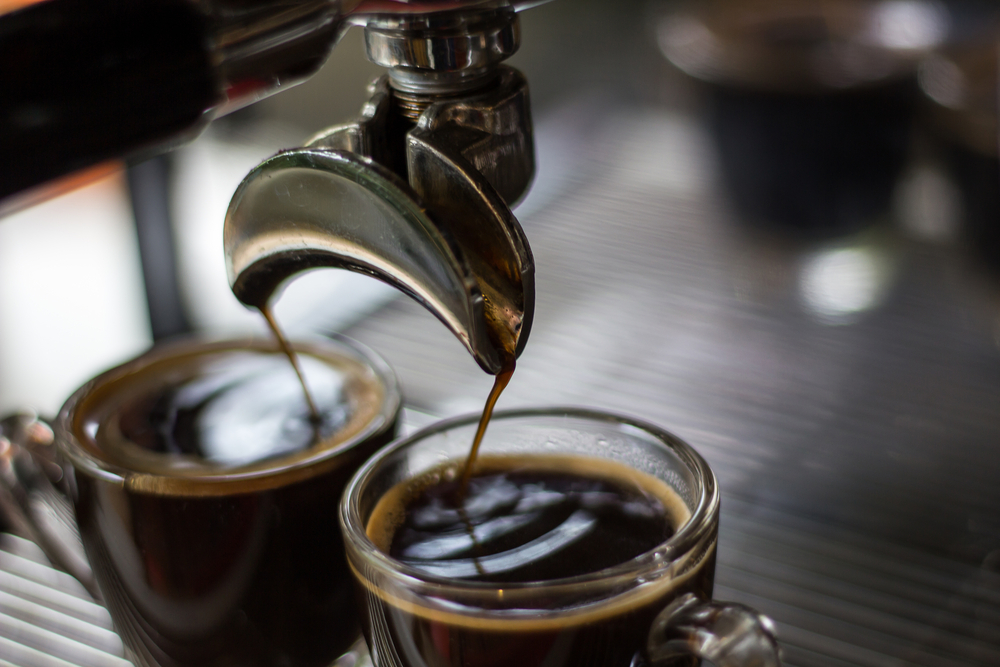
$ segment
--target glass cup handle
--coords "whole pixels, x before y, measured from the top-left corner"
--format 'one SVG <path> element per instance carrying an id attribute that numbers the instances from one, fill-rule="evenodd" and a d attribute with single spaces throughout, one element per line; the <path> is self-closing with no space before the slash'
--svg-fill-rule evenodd
<path id="1" fill-rule="evenodd" d="M 647 652 L 653 664 L 672 658 L 691 654 L 710 661 L 717 667 L 780 667 L 781 661 L 773 621 L 745 605 L 701 600 L 690 592 L 674 601 L 657 616 L 650 631 L 647 647 Z"/>
<path id="2" fill-rule="evenodd" d="M 0 419 L 0 518 L 5 519 L 13 530 L 36 543 L 53 564 L 76 578 L 96 601 L 102 600 L 93 572 L 86 558 L 76 524 L 74 510 L 67 496 L 71 480 L 66 479 L 66 470 L 55 448 L 52 429 L 46 422 L 29 413 L 17 413 Z"/>

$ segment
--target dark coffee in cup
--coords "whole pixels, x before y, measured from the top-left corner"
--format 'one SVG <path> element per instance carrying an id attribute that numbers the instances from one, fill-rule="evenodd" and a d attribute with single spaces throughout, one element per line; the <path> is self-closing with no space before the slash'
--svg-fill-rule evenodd
<path id="1" fill-rule="evenodd" d="M 361 463 L 394 436 L 401 399 L 392 374 L 380 360 L 344 342 L 320 341 L 296 346 L 321 419 L 312 419 L 298 380 L 286 357 L 270 342 L 185 344 L 159 349 L 93 380 L 70 399 L 59 417 L 60 446 L 75 468 L 77 518 L 83 542 L 116 626 L 138 665 L 327 665 L 357 639 L 358 627 L 336 514 L 344 484 Z"/>
<path id="2" fill-rule="evenodd" d="M 133 376 L 104 407 L 87 416 L 89 428 L 96 428 L 93 441 L 103 458 L 136 472 L 162 473 L 184 477 L 240 467 L 271 467 L 275 458 L 310 456 L 336 448 L 367 424 L 380 408 L 383 390 L 363 366 L 348 359 L 334 361 L 302 354 L 300 363 L 316 401 L 319 419 L 314 421 L 299 380 L 285 355 L 260 350 L 242 349 L 219 354 L 182 356 Z"/>
<path id="3" fill-rule="evenodd" d="M 373 509 L 367 527 L 368 539 L 397 562 L 431 576 L 498 586 L 563 580 L 566 586 L 574 586 L 573 579 L 605 571 L 643 556 L 664 543 L 692 517 L 687 505 L 669 484 L 621 463 L 569 454 L 481 457 L 463 495 L 458 462 L 423 474 L 389 489 Z M 637 646 L 644 647 L 655 617 L 674 599 L 691 592 L 703 599 L 711 598 L 714 567 L 714 547 L 692 560 L 686 571 L 619 598 L 580 605 L 578 612 L 558 618 L 546 618 L 545 599 L 530 602 L 543 605 L 534 615 L 529 605 L 520 618 L 498 619 L 431 609 L 370 586 L 362 586 L 369 611 L 365 636 L 377 644 L 384 664 L 484 667 L 519 665 L 627 667 L 635 662 Z M 398 662 L 383 658 L 390 651 L 405 653 Z M 673 665 L 697 664 L 695 660 L 684 656 Z"/>

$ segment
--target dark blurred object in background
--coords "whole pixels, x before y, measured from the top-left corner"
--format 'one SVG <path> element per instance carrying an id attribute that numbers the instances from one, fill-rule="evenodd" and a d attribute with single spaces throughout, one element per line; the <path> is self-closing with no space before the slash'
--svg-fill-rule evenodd
<path id="1" fill-rule="evenodd" d="M 298 0 L 293 3 L 253 0 L 191 2 L 187 0 L 145 0 L 131 3 L 118 0 L 14 0 L 0 5 L 0 114 L 0 215 L 46 198 L 45 183 L 107 160 L 147 158 L 195 138 L 211 120 L 302 81 L 321 67 L 344 29 L 344 10 L 355 9 L 357 2 L 343 7 L 339 0 Z"/>
<path id="2" fill-rule="evenodd" d="M 810 235 L 827 235 L 853 231 L 882 219 L 890 204 L 892 193 L 907 156 L 914 95 L 910 80 L 870 89 L 825 95 L 801 95 L 718 88 L 712 89 L 710 125 L 717 142 L 721 169 L 732 200 L 747 221 Z"/>
<path id="3" fill-rule="evenodd" d="M 1000 157 L 998 153 L 998 48 L 998 11 L 995 6 L 991 12 L 981 14 L 979 24 L 988 28 L 951 44 L 926 60 L 920 68 L 920 87 L 929 102 L 928 124 L 938 152 L 946 168 L 958 187 L 963 211 L 963 236 L 970 249 L 996 271 L 1000 271 Z"/>
<path id="4" fill-rule="evenodd" d="M 687 5 L 664 16 L 658 34 L 661 50 L 675 66 L 704 84 L 709 107 L 707 120 L 717 145 L 722 176 L 734 206 L 747 222 L 818 236 L 853 231 L 881 219 L 889 208 L 894 186 L 908 156 L 913 113 L 917 99 L 916 75 L 919 59 L 947 36 L 949 17 L 943 6 L 932 2 L 848 0 L 821 2 L 790 2 L 779 0 L 716 0 Z"/>

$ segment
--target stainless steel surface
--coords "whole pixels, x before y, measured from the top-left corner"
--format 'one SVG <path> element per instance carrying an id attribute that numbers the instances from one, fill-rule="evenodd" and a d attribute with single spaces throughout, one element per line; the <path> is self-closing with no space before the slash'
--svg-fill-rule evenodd
<path id="1" fill-rule="evenodd" d="M 771 511 L 728 496 L 723 513 L 716 592 L 719 598 L 739 600 L 765 609 L 776 619 L 786 665 L 841 667 L 845 665 L 996 665 L 1000 659 L 1000 575 L 977 567 L 782 512 Z M 0 622 L 0 665 L 92 665 L 94 644 L 105 648 L 107 664 L 123 664 L 121 644 L 108 632 L 112 630 L 108 612 L 92 602 L 74 579 L 49 567 L 39 549 L 29 542 L 7 534 L 0 536 L 0 618 L 21 620 L 12 626 Z M 343 665 L 366 664 L 364 655 L 352 654 Z"/>
<path id="2" fill-rule="evenodd" d="M 880 537 L 804 517 L 798 512 L 774 511 L 730 495 L 720 529 L 720 563 L 717 574 L 717 597 L 740 600 L 764 611 L 776 621 L 786 665 L 844 666 L 919 665 L 923 666 L 996 665 L 1000 659 L 1000 575 L 988 565 L 966 563 Z"/>
<path id="3" fill-rule="evenodd" d="M 226 218 L 225 245 L 231 285 L 238 298 L 249 305 L 263 307 L 282 282 L 292 275 L 317 266 L 335 266 L 373 275 L 406 292 L 438 316 L 487 370 L 499 370 L 504 356 L 513 353 L 516 337 L 509 346 L 495 342 L 479 282 L 461 247 L 439 229 L 410 189 L 389 171 L 350 152 L 302 149 L 274 156 L 250 173 L 238 190 Z M 520 285 L 512 285 L 506 293 L 516 292 Z"/>
<path id="4" fill-rule="evenodd" d="M 420 22 L 428 14 L 453 13 L 473 15 L 511 14 L 522 8 L 503 0 L 442 0 L 412 3 L 401 0 L 307 0 L 289 4 L 275 3 L 271 0 L 221 0 L 201 4 L 210 25 L 210 52 L 219 75 L 222 95 L 221 107 L 216 113 L 222 115 L 299 83 L 317 71 L 346 31 L 353 25 L 374 25 L 373 39 L 380 45 L 375 52 L 394 55 L 402 64 L 408 54 L 416 54 L 415 39 L 394 39 L 379 28 L 387 28 L 392 23 Z M 452 55 L 463 53 L 491 54 L 496 48 L 484 49 L 453 32 L 451 38 L 435 41 L 436 52 L 443 48 Z M 502 30 L 495 35 L 501 39 L 492 42 L 495 47 L 507 45 L 506 33 Z"/>
<path id="5" fill-rule="evenodd" d="M 503 245 L 504 239 L 474 239 L 469 236 L 500 232 L 507 235 L 524 237 L 509 210 L 527 193 L 535 173 L 534 146 L 527 81 L 521 73 L 507 66 L 496 69 L 496 80 L 491 88 L 458 98 L 431 100 L 418 117 L 417 126 L 407 134 L 406 161 L 410 183 L 464 247 L 475 244 Z M 500 219 L 500 225 L 491 225 L 485 221 L 490 218 Z M 527 246 L 522 238 L 508 241 Z M 485 254 L 487 249 L 481 246 L 474 254 Z M 459 226 L 471 226 L 473 230 L 459 231 Z"/>
<path id="6" fill-rule="evenodd" d="M 909 165 L 898 185 L 894 208 L 859 233 L 811 240 L 753 226 L 737 217 L 719 175 L 714 142 L 698 115 L 654 104 L 607 104 L 617 93 L 581 97 L 538 123 L 540 179 L 520 213 L 537 262 L 537 305 L 532 336 L 500 407 L 569 403 L 620 411 L 666 426 L 706 456 L 721 480 L 723 509 L 717 598 L 744 602 L 775 619 L 789 665 L 996 665 L 1000 659 L 1000 320 L 1000 287 L 960 243 L 948 212 L 948 188 L 935 185 L 925 161 Z M 382 353 L 396 369 L 411 403 L 432 414 L 480 410 L 490 382 L 442 337 L 435 322 L 409 300 L 399 300 L 347 332 Z"/>
<path id="7" fill-rule="evenodd" d="M 479 70 L 498 64 L 512 55 L 518 49 L 520 33 L 515 10 L 509 6 L 494 9 L 413 16 L 383 16 L 370 18 L 365 27 L 365 43 L 368 59 L 381 66 L 409 70 L 448 72 L 464 70 Z"/>
<path id="8" fill-rule="evenodd" d="M 457 97 L 431 97 L 419 106 L 418 124 L 404 133 L 406 120 L 394 103 L 387 76 L 372 85 L 372 96 L 357 121 L 318 133 L 305 148 L 281 152 L 255 168 L 238 187 L 225 218 L 224 246 L 230 283 L 238 300 L 262 308 L 282 283 L 296 273 L 319 266 L 335 266 L 373 275 L 405 292 L 432 312 L 458 337 L 485 371 L 496 374 L 523 350 L 530 331 L 534 307 L 534 268 L 529 245 L 509 206 L 523 196 L 534 174 L 534 150 L 526 81 L 515 69 L 499 66 L 492 86 Z"/>
<path id="9" fill-rule="evenodd" d="M 201 3 L 211 25 L 211 55 L 220 78 L 221 106 L 218 115 L 230 112 L 298 83 L 315 73 L 326 60 L 331 50 L 349 25 L 345 21 L 353 3 L 339 0 L 308 0 L 291 4 L 277 4 L 268 0 L 235 2 L 224 1 Z"/>

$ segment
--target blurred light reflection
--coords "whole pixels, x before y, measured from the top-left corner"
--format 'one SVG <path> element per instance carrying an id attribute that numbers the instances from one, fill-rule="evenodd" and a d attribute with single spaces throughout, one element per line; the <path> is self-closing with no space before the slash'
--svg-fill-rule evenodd
<path id="1" fill-rule="evenodd" d="M 894 198 L 894 213 L 903 230 L 912 237 L 926 242 L 943 243 L 952 241 L 958 234 L 963 213 L 960 193 L 955 183 L 938 164 L 923 163 L 913 166 L 898 185 Z"/>
<path id="2" fill-rule="evenodd" d="M 723 56 L 723 48 L 712 33 L 699 19 L 689 16 L 666 16 L 658 26 L 657 41 L 661 51 L 667 59 L 683 71 L 694 77 L 712 80 L 721 74 L 718 64 Z"/>
<path id="3" fill-rule="evenodd" d="M 952 109 L 961 109 L 965 107 L 969 94 L 968 85 L 961 70 L 955 63 L 941 56 L 932 56 L 922 63 L 919 72 L 919 84 L 923 92 L 934 101 L 943 106 Z"/>
<path id="4" fill-rule="evenodd" d="M 872 43 L 889 49 L 910 50 L 919 50 L 932 48 L 940 44 L 945 38 L 949 29 L 949 17 L 944 7 L 937 3 L 912 0 L 890 0 L 876 4 L 869 18 L 868 36 Z"/>
<path id="5" fill-rule="evenodd" d="M 871 246 L 841 247 L 821 251 L 808 257 L 803 265 L 800 277 L 800 293 L 806 309 L 820 321 L 827 324 L 848 324 L 857 320 L 858 316 L 880 304 L 887 291 L 891 276 L 890 263 L 883 253 Z"/>

